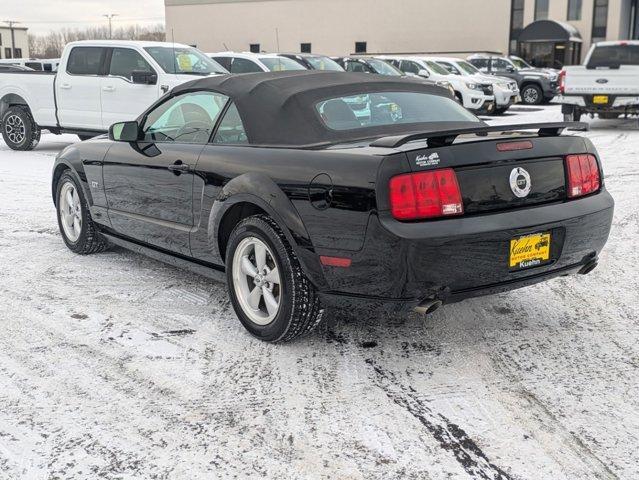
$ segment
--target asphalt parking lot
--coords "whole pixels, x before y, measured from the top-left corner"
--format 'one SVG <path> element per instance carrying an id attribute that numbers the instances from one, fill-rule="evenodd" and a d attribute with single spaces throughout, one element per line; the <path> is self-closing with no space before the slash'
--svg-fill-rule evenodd
<path id="1" fill-rule="evenodd" d="M 591 121 L 590 137 L 601 154 L 608 188 L 617 202 L 610 240 L 595 271 L 586 276 L 562 278 L 528 288 L 448 306 L 425 318 L 416 315 L 384 317 L 367 312 L 347 320 L 332 318 L 314 335 L 286 345 L 263 344 L 249 335 L 234 316 L 224 286 L 121 249 L 86 257 L 71 254 L 60 238 L 51 197 L 50 174 L 55 154 L 77 137 L 45 135 L 35 152 L 12 152 L 0 141 L 0 394 L 0 479 L 99 478 L 125 479 L 222 478 L 338 479 L 628 479 L 639 478 L 639 271 L 636 252 L 639 233 L 639 126 L 635 120 Z M 492 124 L 562 120 L 558 105 L 535 108 L 517 106 Z"/>

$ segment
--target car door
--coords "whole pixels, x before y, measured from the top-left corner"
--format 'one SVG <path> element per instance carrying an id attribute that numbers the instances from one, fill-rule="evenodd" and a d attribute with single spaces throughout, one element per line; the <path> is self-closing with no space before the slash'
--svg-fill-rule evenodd
<path id="1" fill-rule="evenodd" d="M 106 75 L 100 79 L 101 85 L 102 128 L 107 130 L 113 123 L 134 120 L 154 102 L 160 95 L 157 77 L 157 73 L 137 50 L 130 48 L 118 48 L 110 49 L 107 59 L 108 70 Z M 155 74 L 155 81 L 144 84 L 134 83 L 133 76 L 134 71 Z"/>
<path id="2" fill-rule="evenodd" d="M 65 71 L 59 72 L 56 78 L 56 95 L 58 119 L 62 127 L 99 131 L 104 129 L 102 123 L 100 93 L 100 82 L 106 56 L 107 49 L 102 47 L 76 46 L 70 51 Z"/>
<path id="3" fill-rule="evenodd" d="M 189 237 L 193 224 L 193 194 L 194 170 L 201 152 L 208 142 L 218 117 L 228 98 L 220 94 L 202 91 L 187 93 L 169 98 L 154 109 L 142 121 L 140 127 L 140 141 L 132 143 L 115 142 L 109 151 L 103 166 L 103 180 L 107 201 L 109 218 L 114 230 L 119 234 L 143 243 L 183 255 L 191 256 Z"/>

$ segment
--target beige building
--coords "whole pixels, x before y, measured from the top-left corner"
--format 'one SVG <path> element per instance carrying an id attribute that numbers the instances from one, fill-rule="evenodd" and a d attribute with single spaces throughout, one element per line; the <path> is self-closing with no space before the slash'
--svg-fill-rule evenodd
<path id="1" fill-rule="evenodd" d="M 0 25 L 0 59 L 19 58 L 29 58 L 28 28 L 13 26 L 13 28 L 9 28 L 9 26 Z"/>
<path id="2" fill-rule="evenodd" d="M 308 51 L 333 55 L 356 53 L 391 53 L 492 51 L 518 53 L 547 65 L 580 62 L 592 40 L 637 38 L 639 31 L 637 10 L 638 0 L 165 0 L 167 39 L 174 35 L 175 41 L 195 45 L 202 50 L 212 52 L 225 50 L 248 51 Z M 526 37 L 526 42 L 517 42 L 519 35 Z"/>

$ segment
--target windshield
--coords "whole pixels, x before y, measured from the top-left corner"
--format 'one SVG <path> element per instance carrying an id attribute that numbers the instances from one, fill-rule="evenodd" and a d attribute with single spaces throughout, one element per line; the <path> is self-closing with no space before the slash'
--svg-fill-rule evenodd
<path id="1" fill-rule="evenodd" d="M 157 62 L 166 73 L 178 74 L 201 75 L 217 74 L 228 73 L 220 64 L 208 57 L 198 50 L 194 48 L 174 47 L 169 46 L 167 47 L 145 47 L 145 51 Z"/>
<path id="2" fill-rule="evenodd" d="M 517 69 L 520 69 L 533 68 L 522 59 L 518 58 L 510 58 L 511 62 L 515 65 Z"/>
<path id="3" fill-rule="evenodd" d="M 639 45 L 629 45 L 619 45 L 599 46 L 595 48 L 589 60 L 588 65 L 589 68 L 605 67 L 615 67 L 623 65 L 639 65 Z"/>
<path id="4" fill-rule="evenodd" d="M 480 73 L 480 71 L 470 63 L 464 61 L 460 61 L 456 64 L 467 74 L 472 75 Z"/>
<path id="5" fill-rule="evenodd" d="M 294 60 L 284 57 L 260 57 L 259 60 L 271 71 L 276 72 L 280 71 L 299 70 L 306 70 L 303 66 Z"/>
<path id="6" fill-rule="evenodd" d="M 325 125 L 329 128 L 335 130 L 348 130 L 388 125 L 439 122 L 480 122 L 478 118 L 453 100 L 447 97 L 419 92 L 383 92 L 339 97 L 322 101 L 316 104 L 316 109 Z"/>
<path id="7" fill-rule="evenodd" d="M 425 61 L 425 63 L 430 70 L 435 73 L 441 75 L 450 75 L 450 72 L 445 68 L 439 64 L 433 61 Z"/>
<path id="8" fill-rule="evenodd" d="M 376 59 L 367 59 L 366 62 L 374 69 L 376 73 L 383 75 L 398 76 L 404 76 L 403 72 L 395 67 L 384 61 Z"/>
<path id="9" fill-rule="evenodd" d="M 306 61 L 311 64 L 314 69 L 319 70 L 344 71 L 344 69 L 337 63 L 331 59 L 327 57 L 305 57 Z"/>

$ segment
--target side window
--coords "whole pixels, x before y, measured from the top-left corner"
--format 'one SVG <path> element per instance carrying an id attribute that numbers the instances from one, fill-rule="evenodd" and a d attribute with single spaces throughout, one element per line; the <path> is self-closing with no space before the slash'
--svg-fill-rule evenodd
<path id="1" fill-rule="evenodd" d="M 43 67 L 41 63 L 33 62 L 25 62 L 25 66 L 37 71 L 42 71 L 43 69 Z"/>
<path id="2" fill-rule="evenodd" d="M 226 70 L 230 72 L 231 70 L 231 66 L 232 58 L 230 57 L 211 57 L 226 69 Z"/>
<path id="3" fill-rule="evenodd" d="M 346 65 L 346 70 L 350 72 L 352 72 L 367 73 L 368 71 L 363 64 L 357 61 L 349 61 Z"/>
<path id="4" fill-rule="evenodd" d="M 455 75 L 460 75 L 460 73 L 458 69 L 452 64 L 447 62 L 436 62 L 438 63 L 451 73 Z"/>
<path id="5" fill-rule="evenodd" d="M 130 81 L 132 80 L 132 71 L 139 71 L 152 72 L 153 70 L 147 61 L 135 50 L 124 48 L 114 48 L 111 59 L 109 71 L 109 75 L 114 76 L 122 77 Z"/>
<path id="6" fill-rule="evenodd" d="M 226 96 L 213 92 L 195 92 L 174 97 L 161 104 L 149 113 L 143 125 L 144 140 L 150 142 L 171 142 L 204 144 L 208 142 L 218 117 L 221 111 L 228 100 Z"/>
<path id="7" fill-rule="evenodd" d="M 420 69 L 418 64 L 414 62 L 410 61 L 402 60 L 401 65 L 401 70 L 405 72 L 406 73 L 412 73 L 416 75 L 417 75 Z"/>
<path id="8" fill-rule="evenodd" d="M 493 66 L 495 70 L 500 71 L 506 71 L 508 66 L 510 66 L 510 65 L 506 60 L 502 59 L 494 59 L 493 62 Z"/>
<path id="9" fill-rule="evenodd" d="M 470 60 L 470 63 L 479 69 L 487 69 L 488 67 L 488 59 L 482 58 L 478 58 Z"/>
<path id="10" fill-rule="evenodd" d="M 228 109 L 218 128 L 212 142 L 216 144 L 248 144 L 248 141 L 244 127 L 235 104 L 232 104 Z"/>
<path id="11" fill-rule="evenodd" d="M 106 49 L 101 47 L 74 47 L 70 53 L 67 65 L 67 73 L 75 75 L 97 75 L 100 73 L 100 69 Z"/>
<path id="12" fill-rule="evenodd" d="M 253 61 L 241 58 L 234 58 L 231 67 L 231 73 L 239 73 L 237 74 L 246 73 L 251 73 L 262 72 L 262 69 Z"/>

